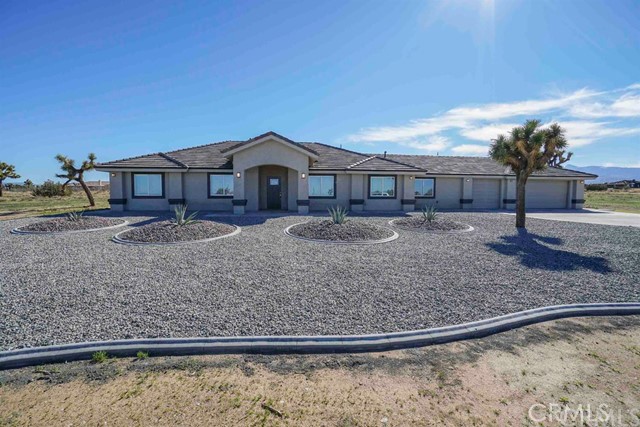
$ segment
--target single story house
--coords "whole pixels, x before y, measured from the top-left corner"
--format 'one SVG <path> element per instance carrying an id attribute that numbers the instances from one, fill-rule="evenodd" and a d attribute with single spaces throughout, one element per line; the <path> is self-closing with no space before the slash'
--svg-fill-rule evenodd
<path id="1" fill-rule="evenodd" d="M 432 204 L 441 209 L 495 209 L 515 207 L 515 176 L 509 169 L 487 157 L 458 157 L 390 154 L 376 155 L 361 153 L 316 142 L 295 142 L 273 131 L 245 141 L 227 141 L 178 150 L 101 163 L 95 169 L 110 173 L 110 202 L 112 210 L 167 210 L 178 204 L 188 204 L 190 209 L 209 211 L 228 211 L 238 214 L 263 210 L 278 210 L 305 213 L 339 205 L 354 211 L 412 211 Z M 596 176 L 572 170 L 550 167 L 543 171 L 537 172 L 528 180 L 526 197 L 528 208 L 582 208 L 583 202 L 584 181 Z"/>

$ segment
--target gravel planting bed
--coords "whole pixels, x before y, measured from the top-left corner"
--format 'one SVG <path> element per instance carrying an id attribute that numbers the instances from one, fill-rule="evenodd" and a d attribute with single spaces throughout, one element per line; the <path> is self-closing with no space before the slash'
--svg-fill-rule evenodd
<path id="1" fill-rule="evenodd" d="M 232 233 L 237 229 L 232 225 L 210 221 L 198 221 L 182 226 L 177 226 L 169 220 L 165 220 L 148 224 L 119 233 L 117 237 L 119 241 L 125 242 L 144 243 L 177 243 L 207 240 L 224 236 Z"/>
<path id="2" fill-rule="evenodd" d="M 98 217 L 90 216 L 85 216 L 73 222 L 65 217 L 51 219 L 38 222 L 17 228 L 16 232 L 33 233 L 58 233 L 74 231 L 84 231 L 123 225 L 127 223 L 121 219 L 115 218 Z"/>
<path id="3" fill-rule="evenodd" d="M 474 226 L 475 232 L 458 234 L 455 239 L 443 239 L 441 235 L 401 231 L 401 238 L 388 245 L 316 245 L 284 235 L 283 228 L 313 218 L 296 216 L 273 218 L 230 217 L 216 220 L 242 226 L 243 233 L 216 241 L 215 245 L 145 246 L 116 245 L 110 242 L 113 230 L 45 236 L 34 239 L 18 239 L 7 232 L 31 221 L 22 219 L 0 222 L 0 349 L 83 341 L 153 337 L 382 333 L 455 324 L 543 306 L 575 303 L 640 301 L 640 229 L 528 219 L 528 234 L 516 232 L 513 216 L 491 213 L 443 213 L 444 218 Z M 358 217 L 357 220 L 384 227 L 393 217 Z M 134 227 L 158 220 L 152 217 L 126 217 Z"/>
<path id="4" fill-rule="evenodd" d="M 287 233 L 297 237 L 312 240 L 335 242 L 347 242 L 351 243 L 364 242 L 373 242 L 388 239 L 396 234 L 391 230 L 369 222 L 348 220 L 342 224 L 335 224 L 329 220 L 312 220 L 307 222 L 295 225 L 287 229 Z"/>
<path id="5" fill-rule="evenodd" d="M 473 229 L 471 226 L 440 217 L 430 222 L 425 220 L 422 216 L 409 216 L 409 217 L 397 219 L 390 221 L 390 224 L 402 229 L 417 231 L 448 232 L 457 232 L 470 231 Z"/>

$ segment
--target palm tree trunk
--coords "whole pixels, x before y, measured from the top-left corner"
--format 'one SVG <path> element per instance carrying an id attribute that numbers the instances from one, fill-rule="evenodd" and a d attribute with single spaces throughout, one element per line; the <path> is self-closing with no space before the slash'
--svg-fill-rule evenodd
<path id="1" fill-rule="evenodd" d="M 85 183 L 83 179 L 79 179 L 78 181 L 82 187 L 86 194 L 89 200 L 90 206 L 94 207 L 95 206 L 95 202 L 90 190 L 89 189 L 87 185 Z"/>
<path id="2" fill-rule="evenodd" d="M 525 198 L 526 178 L 518 175 L 516 177 L 516 228 L 525 228 L 526 215 L 525 210 Z"/>

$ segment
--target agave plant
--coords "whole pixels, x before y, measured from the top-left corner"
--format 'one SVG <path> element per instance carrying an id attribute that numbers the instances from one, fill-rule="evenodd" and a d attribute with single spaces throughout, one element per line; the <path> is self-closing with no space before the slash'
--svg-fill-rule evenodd
<path id="1" fill-rule="evenodd" d="M 172 220 L 173 224 L 177 226 L 184 226 L 195 222 L 198 212 L 193 212 L 191 215 L 187 216 L 188 204 L 182 204 L 174 207 L 174 216 L 175 216 Z"/>
<path id="2" fill-rule="evenodd" d="M 334 207 L 329 207 L 328 210 L 329 213 L 333 224 L 337 224 L 339 225 L 345 223 L 348 213 L 347 209 L 339 205 Z"/>
<path id="3" fill-rule="evenodd" d="M 437 215 L 437 210 L 435 206 L 424 206 L 422 210 L 422 214 L 425 221 L 430 223 L 435 220 L 438 214 Z"/>
<path id="4" fill-rule="evenodd" d="M 85 211 L 79 211 L 75 212 L 70 212 L 66 214 L 68 222 L 69 221 L 76 222 L 81 220 L 83 218 L 84 212 Z"/>

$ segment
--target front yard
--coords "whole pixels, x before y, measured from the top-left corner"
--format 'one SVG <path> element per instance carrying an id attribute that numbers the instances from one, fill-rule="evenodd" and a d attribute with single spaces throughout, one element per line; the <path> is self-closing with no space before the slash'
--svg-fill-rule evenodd
<path id="1" fill-rule="evenodd" d="M 640 229 L 528 219 L 528 233 L 517 234 L 512 216 L 490 213 L 449 213 L 442 216 L 473 226 L 475 231 L 447 236 L 396 229 L 401 237 L 391 242 L 372 246 L 343 246 L 308 242 L 285 235 L 283 229 L 306 218 L 298 216 L 221 218 L 243 227 L 240 234 L 211 242 L 168 247 L 119 245 L 111 241 L 114 230 L 58 235 L 9 235 L 12 228 L 29 224 L 35 219 L 22 219 L 0 222 L 0 350 L 58 343 L 140 337 L 169 337 L 249 335 L 346 334 L 388 332 L 448 325 L 548 305 L 595 302 L 636 302 L 640 300 Z M 351 219 L 386 226 L 391 217 L 377 216 Z M 134 216 L 126 217 L 132 225 L 147 224 L 157 218 Z"/>

